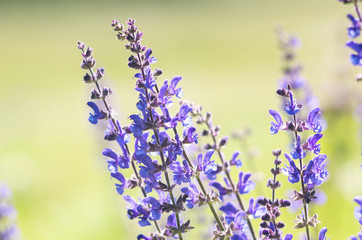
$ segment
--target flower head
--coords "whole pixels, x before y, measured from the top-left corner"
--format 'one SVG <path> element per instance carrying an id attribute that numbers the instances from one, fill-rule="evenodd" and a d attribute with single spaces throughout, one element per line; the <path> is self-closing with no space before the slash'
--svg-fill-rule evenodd
<path id="1" fill-rule="evenodd" d="M 278 133 L 279 130 L 283 130 L 287 128 L 286 127 L 279 112 L 274 110 L 269 110 L 270 115 L 274 116 L 275 122 L 271 122 L 270 132 L 272 135 Z"/>
<path id="2" fill-rule="evenodd" d="M 289 167 L 286 163 L 285 166 L 285 168 L 283 168 L 283 172 L 287 177 L 288 175 L 288 181 L 291 183 L 295 183 L 299 182 L 300 178 L 300 174 L 299 171 L 294 162 L 286 152 L 285 155 L 285 156 L 289 163 Z"/>
<path id="3" fill-rule="evenodd" d="M 245 174 L 241 171 L 240 170 L 239 176 L 239 180 L 237 184 L 237 188 L 240 194 L 246 194 L 250 192 L 250 191 L 254 189 L 255 185 L 250 179 L 251 175 L 251 173 L 247 173 L 244 175 Z"/>
<path id="4" fill-rule="evenodd" d="M 362 67 L 362 44 L 359 44 L 352 41 L 349 42 L 345 45 L 350 48 L 356 52 L 356 54 L 351 54 L 350 59 L 351 63 L 354 65 L 361 65 Z"/>
<path id="5" fill-rule="evenodd" d="M 351 26 L 348 29 L 348 34 L 351 38 L 355 38 L 359 36 L 360 35 L 361 27 L 361 26 L 358 19 L 354 18 L 352 14 L 348 14 L 347 17 L 351 22 Z"/>
<path id="6" fill-rule="evenodd" d="M 104 112 L 100 111 L 97 105 L 93 102 L 88 102 L 87 105 L 93 109 L 94 113 L 90 113 L 89 119 L 88 119 L 90 123 L 95 124 L 97 124 L 99 119 L 100 120 L 106 118 L 106 114 Z"/>

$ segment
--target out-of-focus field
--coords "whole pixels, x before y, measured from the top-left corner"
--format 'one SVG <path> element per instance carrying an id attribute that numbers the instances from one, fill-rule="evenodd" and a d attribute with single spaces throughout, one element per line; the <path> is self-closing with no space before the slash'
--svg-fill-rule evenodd
<path id="1" fill-rule="evenodd" d="M 260 153 L 254 163 L 264 173 L 264 180 L 259 188 L 270 194 L 264 183 L 269 176 L 268 170 L 272 165 L 271 150 L 277 148 L 288 149 L 288 138 L 284 132 L 275 136 L 269 134 L 270 117 L 267 110 L 280 107 L 280 100 L 275 93 L 281 73 L 280 55 L 274 30 L 275 23 L 282 23 L 287 30 L 296 33 L 304 44 L 297 54 L 305 68 L 303 72 L 319 99 L 328 122 L 328 128 L 322 141 L 322 152 L 329 156 L 329 180 L 321 187 L 328 196 L 327 204 L 311 209 L 312 213 L 317 211 L 323 226 L 328 226 L 328 236 L 334 239 L 344 239 L 358 231 L 358 222 L 353 218 L 354 196 L 362 193 L 361 149 L 358 131 L 361 126 L 353 115 L 355 106 L 361 103 L 362 87 L 353 79 L 358 70 L 349 64 L 349 51 L 344 45 L 347 40 L 346 28 L 349 23 L 345 15 L 353 10 L 351 6 L 344 6 L 337 1 L 323 0 L 288 1 L 284 0 L 234 1 L 70 1 L 2 1 L 0 9 L 0 113 L 0 180 L 6 182 L 13 190 L 14 204 L 18 211 L 18 223 L 24 240 L 91 239 L 134 239 L 138 233 L 145 233 L 152 228 L 141 229 L 136 222 L 127 220 L 123 199 L 117 195 L 109 175 L 101 152 L 106 143 L 102 139 L 103 130 L 90 125 L 87 120 L 89 111 L 86 104 L 91 87 L 82 83 L 83 72 L 80 68 L 81 57 L 75 43 L 80 40 L 93 47 L 98 66 L 106 67 L 105 83 L 116 91 L 111 100 L 121 121 L 128 123 L 127 116 L 135 112 L 137 95 L 134 91 L 133 71 L 127 68 L 128 53 L 117 39 L 109 23 L 116 17 L 124 22 L 130 17 L 134 18 L 144 35 L 144 44 L 152 48 L 158 60 L 157 66 L 164 71 L 163 79 L 183 75 L 182 85 L 185 98 L 202 105 L 213 113 L 214 121 L 222 127 L 221 135 L 229 135 L 233 129 L 248 127 L 252 129 L 249 145 L 258 149 Z M 284 231 L 296 233 L 303 231 L 291 230 L 293 214 L 284 212 L 283 218 L 288 226 Z M 224 151 L 228 157 L 239 147 L 238 143 L 232 141 Z M 280 197 L 287 197 L 285 190 L 292 188 L 282 175 L 284 187 L 278 193 Z M 197 235 L 190 233 L 185 239 L 197 239 Z M 202 207 L 198 215 L 208 214 L 207 209 Z M 199 225 L 195 216 L 191 216 L 195 226 Z M 260 221 L 254 221 L 255 228 Z"/>

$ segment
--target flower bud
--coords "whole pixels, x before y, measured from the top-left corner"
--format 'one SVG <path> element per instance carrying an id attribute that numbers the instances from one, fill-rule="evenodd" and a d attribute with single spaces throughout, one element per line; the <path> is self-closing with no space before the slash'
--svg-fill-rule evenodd
<path id="1" fill-rule="evenodd" d="M 219 147 L 221 147 L 225 146 L 228 140 L 228 139 L 227 135 L 226 137 L 224 137 L 220 140 L 219 145 Z"/>
<path id="2" fill-rule="evenodd" d="M 281 229 L 285 227 L 285 224 L 282 222 L 278 222 L 276 225 L 278 229 Z"/>
<path id="3" fill-rule="evenodd" d="M 91 92 L 91 99 L 100 99 L 100 94 L 98 90 L 97 89 L 93 89 Z"/>
<path id="4" fill-rule="evenodd" d="M 153 71 L 153 75 L 156 77 L 162 75 L 162 73 L 163 73 L 161 69 L 157 68 Z"/>
<path id="5" fill-rule="evenodd" d="M 272 153 L 275 157 L 277 157 L 281 155 L 282 151 L 281 149 L 275 149 L 277 150 L 273 150 Z"/>
<path id="6" fill-rule="evenodd" d="M 83 42 L 79 41 L 78 41 L 77 45 L 78 43 L 78 49 L 84 50 L 83 49 L 85 48 L 85 44 Z"/>
<path id="7" fill-rule="evenodd" d="M 260 218 L 264 221 L 269 221 L 271 218 L 270 214 L 268 213 L 266 213 Z"/>
<path id="8" fill-rule="evenodd" d="M 104 68 L 98 68 L 97 71 L 96 75 L 96 79 L 99 80 L 104 76 L 105 70 Z"/>
<path id="9" fill-rule="evenodd" d="M 91 76 L 90 76 L 87 72 L 83 78 L 84 82 L 87 83 L 91 83 L 93 80 Z"/>
<path id="10" fill-rule="evenodd" d="M 118 23 L 119 25 L 119 21 L 117 20 L 112 20 L 111 25 L 113 27 L 115 27 Z"/>

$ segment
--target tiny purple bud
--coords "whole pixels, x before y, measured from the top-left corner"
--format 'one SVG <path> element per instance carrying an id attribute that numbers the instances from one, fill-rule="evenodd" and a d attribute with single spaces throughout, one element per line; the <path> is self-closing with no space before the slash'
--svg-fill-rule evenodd
<path id="1" fill-rule="evenodd" d="M 85 48 L 85 44 L 83 42 L 79 41 L 78 40 L 77 46 L 78 44 L 78 49 L 84 50 L 83 49 Z"/>

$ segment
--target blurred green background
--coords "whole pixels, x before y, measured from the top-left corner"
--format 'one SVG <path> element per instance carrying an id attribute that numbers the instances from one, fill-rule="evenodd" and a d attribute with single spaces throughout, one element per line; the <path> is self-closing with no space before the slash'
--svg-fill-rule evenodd
<path id="1" fill-rule="evenodd" d="M 135 112 L 137 95 L 134 91 L 133 70 L 126 68 L 129 54 L 115 37 L 109 22 L 115 18 L 125 21 L 130 17 L 136 19 L 138 27 L 144 32 L 144 44 L 152 48 L 159 61 L 156 65 L 164 71 L 163 79 L 182 74 L 184 97 L 201 105 L 213 112 L 214 121 L 222 127 L 221 135 L 229 135 L 234 129 L 249 127 L 253 131 L 247 143 L 260 151 L 254 163 L 263 174 L 260 188 L 270 195 L 264 183 L 269 176 L 268 170 L 272 165 L 271 150 L 278 148 L 287 149 L 288 141 L 286 134 L 270 135 L 268 109 L 280 107 L 280 100 L 275 93 L 282 66 L 274 27 L 276 23 L 282 23 L 286 30 L 297 33 L 303 44 L 297 55 L 305 68 L 303 74 L 308 80 L 319 99 L 328 122 L 328 128 L 322 141 L 322 152 L 329 156 L 329 181 L 321 186 L 328 196 L 327 203 L 311 211 L 317 211 L 323 226 L 328 226 L 328 236 L 334 239 L 345 239 L 359 230 L 357 221 L 353 218 L 354 196 L 362 194 L 361 148 L 359 134 L 360 123 L 355 118 L 354 109 L 361 101 L 361 86 L 353 78 L 359 70 L 349 64 L 349 51 L 344 45 L 347 40 L 346 29 L 349 23 L 345 15 L 353 10 L 351 6 L 341 4 L 336 0 L 318 0 L 292 1 L 288 0 L 230 1 L 212 0 L 190 1 L 0 1 L 0 110 L 2 117 L 0 127 L 0 180 L 6 182 L 13 190 L 13 202 L 18 211 L 18 223 L 24 239 L 133 239 L 141 232 L 145 233 L 153 228 L 140 229 L 136 222 L 127 219 L 123 201 L 117 194 L 106 168 L 105 159 L 100 153 L 106 144 L 102 139 L 103 130 L 91 126 L 87 120 L 89 111 L 86 105 L 91 87 L 82 83 L 84 71 L 80 69 L 81 57 L 75 43 L 80 40 L 93 47 L 98 66 L 106 67 L 105 84 L 116 90 L 111 100 L 122 122 L 129 122 L 126 117 Z M 239 147 L 238 142 L 231 142 L 224 152 L 228 157 Z M 286 212 L 282 215 L 288 226 L 285 232 L 290 232 L 291 222 L 295 215 Z M 285 189 L 293 187 L 282 178 L 285 185 L 279 196 L 286 197 Z M 194 233 L 186 239 L 198 239 Z M 199 213 L 206 214 L 207 208 L 202 208 Z"/>

